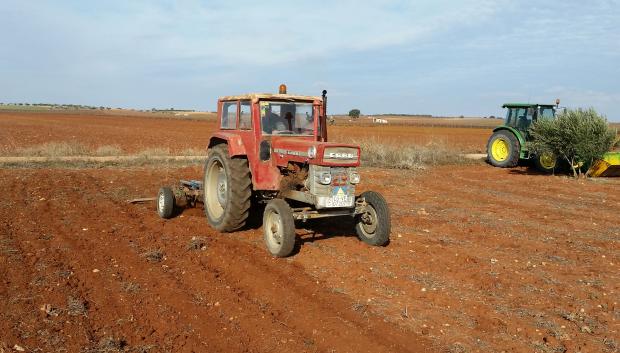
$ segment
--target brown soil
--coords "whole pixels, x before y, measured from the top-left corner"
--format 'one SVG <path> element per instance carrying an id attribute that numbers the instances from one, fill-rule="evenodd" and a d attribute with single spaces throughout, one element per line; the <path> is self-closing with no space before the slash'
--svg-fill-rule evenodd
<path id="1" fill-rule="evenodd" d="M 127 205 L 127 199 L 155 194 L 159 186 L 172 183 L 179 178 L 200 178 L 201 169 L 0 170 L 0 187 L 8 191 L 0 201 L 0 347 L 19 345 L 29 351 L 138 351 L 358 352 L 444 351 L 453 352 L 593 352 L 618 351 L 620 309 L 618 304 L 620 249 L 617 216 L 620 212 L 620 181 L 616 179 L 582 181 L 532 174 L 526 169 L 502 170 L 483 165 L 464 167 L 443 167 L 420 173 L 363 169 L 364 188 L 382 191 L 391 205 L 393 226 L 392 241 L 387 247 L 372 248 L 356 240 L 350 222 L 324 221 L 306 225 L 298 231 L 299 245 L 296 255 L 287 259 L 272 259 L 263 246 L 261 228 L 221 235 L 208 227 L 201 209 L 189 209 L 169 221 L 159 219 L 151 204 Z"/>

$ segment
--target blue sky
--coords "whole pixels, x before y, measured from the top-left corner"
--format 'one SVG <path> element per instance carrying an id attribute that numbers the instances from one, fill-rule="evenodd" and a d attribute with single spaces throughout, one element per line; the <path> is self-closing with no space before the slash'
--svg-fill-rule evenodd
<path id="1" fill-rule="evenodd" d="M 620 121 L 620 1 L 489 1 L 483 0 L 437 1 L 169 1 L 113 0 L 96 2 L 79 0 L 35 1 L 7 0 L 0 9 L 0 102 L 49 102 L 143 108 L 186 108 L 214 110 L 217 96 L 249 92 L 275 92 L 279 83 L 286 82 L 291 93 L 318 95 L 323 88 L 329 91 L 331 113 L 341 113 L 357 107 L 364 113 L 414 113 L 440 115 L 502 115 L 501 104 L 507 101 L 553 102 L 557 96 L 568 107 L 595 107 L 611 120 Z"/>

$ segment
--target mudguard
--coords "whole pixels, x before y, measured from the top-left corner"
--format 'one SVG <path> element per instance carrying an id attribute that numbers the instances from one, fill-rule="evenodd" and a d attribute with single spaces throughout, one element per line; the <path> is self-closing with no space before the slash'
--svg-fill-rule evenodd
<path id="1" fill-rule="evenodd" d="M 228 145 L 229 157 L 239 156 L 243 156 L 247 155 L 246 149 L 241 137 L 238 134 L 220 131 L 213 134 L 210 139 L 209 148 L 221 143 L 225 143 Z"/>

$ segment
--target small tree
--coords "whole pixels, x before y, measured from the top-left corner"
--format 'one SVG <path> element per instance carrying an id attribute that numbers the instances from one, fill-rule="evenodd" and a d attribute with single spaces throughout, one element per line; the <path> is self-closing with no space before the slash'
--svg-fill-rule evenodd
<path id="1" fill-rule="evenodd" d="M 349 111 L 349 116 L 354 119 L 360 118 L 359 117 L 361 113 L 359 109 L 353 109 Z"/>
<path id="2" fill-rule="evenodd" d="M 535 153 L 551 152 L 568 162 L 571 167 L 574 176 L 577 177 L 597 159 L 601 158 L 603 154 L 611 149 L 616 139 L 616 131 L 610 128 L 605 117 L 599 114 L 592 108 L 585 110 L 580 108 L 575 110 L 567 110 L 557 115 L 556 119 L 540 119 L 533 124 L 531 130 L 532 142 L 529 143 L 529 148 Z"/>

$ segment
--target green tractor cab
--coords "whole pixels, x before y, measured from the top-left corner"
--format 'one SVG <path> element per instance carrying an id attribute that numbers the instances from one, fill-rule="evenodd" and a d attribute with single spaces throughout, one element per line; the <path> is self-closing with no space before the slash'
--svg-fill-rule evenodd
<path id="1" fill-rule="evenodd" d="M 489 139 L 487 145 L 487 161 L 494 166 L 503 168 L 516 167 L 520 160 L 533 160 L 537 168 L 546 173 L 552 173 L 556 167 L 557 163 L 557 158 L 551 153 L 544 153 L 537 155 L 530 153 L 527 148 L 526 142 L 532 139 L 528 131 L 532 124 L 539 119 L 553 119 L 559 104 L 559 100 L 554 104 L 507 103 L 502 106 L 507 109 L 506 118 L 504 124 L 495 128 L 492 135 Z"/>

